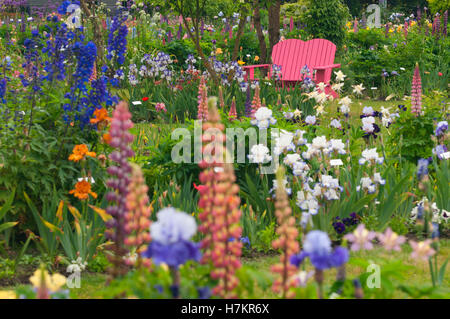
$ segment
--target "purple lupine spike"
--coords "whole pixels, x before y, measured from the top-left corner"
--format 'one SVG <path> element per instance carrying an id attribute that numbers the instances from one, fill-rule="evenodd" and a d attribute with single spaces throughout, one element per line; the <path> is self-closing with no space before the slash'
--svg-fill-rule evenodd
<path id="1" fill-rule="evenodd" d="M 294 24 L 293 17 L 291 17 L 290 20 L 290 32 L 292 32 L 294 28 Z"/>
<path id="2" fill-rule="evenodd" d="M 110 204 L 105 210 L 112 218 L 106 222 L 107 229 L 104 234 L 109 240 L 113 241 L 112 249 L 115 255 L 111 256 L 111 261 L 114 266 L 111 276 L 116 277 L 122 275 L 126 272 L 124 257 L 127 252 L 124 242 L 127 234 L 125 229 L 126 223 L 125 217 L 128 211 L 126 200 L 128 193 L 128 186 L 130 182 L 130 174 L 132 169 L 127 159 L 134 156 L 134 152 L 130 146 L 135 136 L 129 132 L 133 125 L 127 103 L 122 101 L 116 107 L 114 111 L 109 132 L 111 139 L 110 146 L 116 149 L 109 155 L 109 159 L 116 164 L 107 168 L 107 173 L 114 177 L 107 180 L 107 186 L 113 190 L 105 196 Z"/>
<path id="3" fill-rule="evenodd" d="M 417 10 L 417 22 L 420 27 L 421 25 L 422 14 L 421 9 L 418 5 Z"/>
<path id="4" fill-rule="evenodd" d="M 247 117 L 251 117 L 252 115 L 252 111 L 251 94 L 251 86 L 250 83 L 247 87 L 246 95 L 245 110 L 245 116 Z"/>
<path id="5" fill-rule="evenodd" d="M 364 12 L 361 20 L 361 26 L 364 30 L 367 26 L 367 18 L 365 14 Z"/>
<path id="6" fill-rule="evenodd" d="M 420 72 L 418 63 L 416 63 L 416 65 L 412 81 L 411 98 L 412 107 L 411 110 L 414 115 L 419 116 L 421 112 L 421 107 L 422 103 L 421 99 L 422 95 L 422 90 Z"/>
<path id="7" fill-rule="evenodd" d="M 201 21 L 201 34 L 203 35 L 204 34 L 205 26 L 203 18 Z"/>
<path id="8" fill-rule="evenodd" d="M 182 36 L 182 31 L 183 29 L 181 24 L 180 22 L 177 34 L 177 39 L 180 40 Z"/>
<path id="9" fill-rule="evenodd" d="M 389 34 L 389 30 L 390 28 L 389 23 L 386 23 L 385 28 L 385 37 L 388 38 Z"/>
<path id="10" fill-rule="evenodd" d="M 441 23 L 439 14 L 438 13 L 435 19 L 436 25 L 436 35 L 439 40 L 440 34 L 440 27 Z"/>
<path id="11" fill-rule="evenodd" d="M 443 18 L 443 30 L 442 32 L 444 37 L 448 36 L 447 35 L 447 31 L 448 15 L 448 11 L 447 9 L 444 13 Z"/>
<path id="12" fill-rule="evenodd" d="M 170 43 L 172 40 L 172 34 L 170 30 L 169 30 L 167 34 L 167 41 Z"/>

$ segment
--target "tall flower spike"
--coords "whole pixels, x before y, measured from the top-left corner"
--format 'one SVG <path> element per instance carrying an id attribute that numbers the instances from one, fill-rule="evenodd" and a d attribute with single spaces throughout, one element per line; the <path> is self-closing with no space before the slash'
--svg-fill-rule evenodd
<path id="1" fill-rule="evenodd" d="M 125 245 L 131 248 L 135 248 L 137 256 L 137 260 L 130 259 L 126 261 L 130 266 L 136 262 L 136 266 L 140 266 L 141 264 L 140 254 L 145 247 L 142 247 L 150 242 L 150 235 L 149 231 L 150 223 L 150 216 L 152 212 L 152 207 L 149 203 L 149 199 L 147 194 L 148 190 L 141 168 L 135 164 L 131 164 L 131 168 L 132 168 L 126 201 L 127 212 L 125 216 L 125 232 L 127 236 L 124 241 Z"/>
<path id="2" fill-rule="evenodd" d="M 238 118 L 237 117 L 236 104 L 235 97 L 233 97 L 231 104 L 230 110 L 228 115 L 230 120 L 234 120 Z"/>
<path id="3" fill-rule="evenodd" d="M 198 113 L 197 118 L 200 120 L 207 120 L 208 118 L 208 113 L 207 94 L 207 90 L 205 78 L 202 76 L 200 80 L 198 98 Z"/>
<path id="4" fill-rule="evenodd" d="M 416 63 L 416 65 L 413 77 L 411 93 L 412 113 L 416 114 L 416 116 L 419 116 L 421 112 L 422 100 L 421 102 L 422 90 L 420 72 L 418 63 Z"/>
<path id="5" fill-rule="evenodd" d="M 126 223 L 125 217 L 128 212 L 127 202 L 126 199 L 129 193 L 128 188 L 130 181 L 130 174 L 132 169 L 127 159 L 135 155 L 129 144 L 133 141 L 134 137 L 128 130 L 134 126 L 131 120 L 131 113 L 129 112 L 127 103 L 122 101 L 116 107 L 114 111 L 109 133 L 111 138 L 110 145 L 116 149 L 109 156 L 110 160 L 116 163 L 116 165 L 108 167 L 107 171 L 111 175 L 117 177 L 107 180 L 107 186 L 114 190 L 107 194 L 107 199 L 112 205 L 108 206 L 106 212 L 113 217 L 106 223 L 107 229 L 105 236 L 114 242 L 111 248 L 114 254 L 110 259 L 113 265 L 111 275 L 114 277 L 120 276 L 126 272 L 126 266 L 123 258 L 127 252 L 124 242 L 127 234 L 125 229 Z"/>
<path id="6" fill-rule="evenodd" d="M 443 32 L 442 32 L 444 37 L 448 36 L 447 35 L 447 31 L 448 15 L 448 11 L 447 9 L 444 13 L 443 18 Z"/>
<path id="7" fill-rule="evenodd" d="M 355 18 L 353 28 L 353 32 L 356 33 L 358 32 L 358 21 L 356 17 Z"/>
<path id="8" fill-rule="evenodd" d="M 295 287 L 295 281 L 294 276 L 296 271 L 296 267 L 290 263 L 290 257 L 294 254 L 298 253 L 299 249 L 299 244 L 297 241 L 298 231 L 295 225 L 295 219 L 292 215 L 292 211 L 290 207 L 288 198 L 284 184 L 284 169 L 281 165 L 277 171 L 277 183 L 275 209 L 278 225 L 276 232 L 280 236 L 272 242 L 273 248 L 281 250 L 280 262 L 272 267 L 272 271 L 281 275 L 274 281 L 272 289 L 277 293 L 281 293 L 283 298 L 292 298 L 294 295 L 290 288 Z"/>
<path id="9" fill-rule="evenodd" d="M 435 19 L 436 23 L 436 35 L 439 40 L 440 34 L 441 29 L 440 31 L 441 24 L 440 17 L 438 14 Z"/>
<path id="10" fill-rule="evenodd" d="M 409 26 L 408 22 L 405 21 L 404 26 L 404 35 L 405 39 L 407 39 L 408 33 L 408 26 Z"/>
<path id="11" fill-rule="evenodd" d="M 276 104 L 278 109 L 280 109 L 282 104 L 282 99 L 280 94 L 278 94 L 277 100 Z"/>
<path id="12" fill-rule="evenodd" d="M 239 224 L 241 213 L 239 208 L 240 200 L 238 194 L 239 190 L 233 168 L 230 164 L 223 164 L 223 151 L 225 139 L 223 132 L 225 127 L 220 122 L 220 116 L 216 107 L 216 99 L 211 98 L 208 103 L 210 107 L 209 121 L 204 124 L 202 139 L 204 144 L 203 153 L 212 154 L 200 163 L 200 167 L 204 169 L 199 176 L 202 186 L 200 193 L 199 207 L 201 211 L 198 218 L 203 222 L 198 228 L 205 236 L 201 244 L 204 251 L 202 263 L 211 263 L 214 268 L 211 273 L 211 277 L 218 280 L 218 284 L 213 290 L 213 294 L 225 298 L 233 298 L 237 297 L 234 290 L 238 284 L 238 280 L 234 273 L 241 265 L 240 260 L 242 245 L 240 241 L 242 230 Z"/>
<path id="13" fill-rule="evenodd" d="M 224 110 L 225 104 L 223 94 L 223 90 L 222 86 L 219 86 L 218 92 L 219 98 L 219 105 L 222 110 Z"/>
<path id="14" fill-rule="evenodd" d="M 246 97 L 245 108 L 245 116 L 247 117 L 251 117 L 252 113 L 251 100 L 251 85 L 247 85 Z"/>
<path id="15" fill-rule="evenodd" d="M 255 93 L 253 98 L 251 108 L 252 112 L 251 116 L 254 117 L 254 115 L 258 109 L 262 106 L 260 96 L 260 89 L 258 84 L 255 89 Z"/>

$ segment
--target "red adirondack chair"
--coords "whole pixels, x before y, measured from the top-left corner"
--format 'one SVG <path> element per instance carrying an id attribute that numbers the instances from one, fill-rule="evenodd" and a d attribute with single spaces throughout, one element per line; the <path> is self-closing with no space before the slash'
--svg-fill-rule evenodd
<path id="1" fill-rule="evenodd" d="M 336 48 L 335 44 L 325 39 L 313 39 L 306 42 L 298 39 L 289 39 L 280 42 L 273 47 L 272 56 L 272 61 L 273 65 L 281 66 L 281 81 L 282 87 L 286 87 L 290 88 L 302 81 L 303 77 L 301 70 L 306 64 L 310 70 L 315 73 L 313 80 L 317 83 L 323 82 L 327 84 L 326 93 L 338 97 L 337 93 L 333 91 L 329 85 L 331 74 L 333 68 L 339 68 L 341 64 L 334 64 Z M 254 73 L 256 68 L 268 68 L 269 72 L 268 75 L 270 79 L 273 74 L 273 70 L 272 65 L 268 64 L 244 66 L 246 73 L 246 80 L 255 80 L 255 75 Z"/>

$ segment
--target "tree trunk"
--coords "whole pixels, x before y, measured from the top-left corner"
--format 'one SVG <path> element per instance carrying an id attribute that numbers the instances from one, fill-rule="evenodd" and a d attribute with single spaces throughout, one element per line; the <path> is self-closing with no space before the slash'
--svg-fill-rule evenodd
<path id="1" fill-rule="evenodd" d="M 241 15 L 238 27 L 238 33 L 237 31 L 234 47 L 232 54 L 232 61 L 236 61 L 239 51 L 240 44 L 240 40 L 244 32 L 245 28 L 246 21 L 247 17 L 247 10 L 248 9 L 244 8 L 241 13 Z"/>
<path id="2" fill-rule="evenodd" d="M 219 85 L 219 79 L 217 75 L 217 74 L 208 60 L 208 59 L 204 54 L 200 44 L 200 39 L 198 33 L 198 24 L 193 21 L 195 35 L 191 32 L 189 24 L 184 15 L 182 17 L 185 26 L 187 30 L 189 36 L 193 42 L 196 47 L 196 49 L 198 54 L 202 60 L 205 67 L 209 73 L 212 79 L 216 85 Z"/>
<path id="3" fill-rule="evenodd" d="M 260 14 L 259 0 L 254 0 L 254 16 L 253 20 L 259 43 L 260 51 L 260 64 L 264 64 L 268 63 L 267 58 L 267 46 L 266 44 L 264 35 L 262 31 L 261 17 Z M 264 68 L 260 70 L 262 71 L 264 76 L 266 76 L 266 69 Z"/>
<path id="4" fill-rule="evenodd" d="M 268 55 L 270 58 L 274 45 L 278 43 L 280 39 L 280 12 L 281 0 L 277 0 L 268 8 L 269 26 L 269 31 L 268 29 L 269 37 L 269 50 Z"/>
<path id="5" fill-rule="evenodd" d="M 247 10 L 244 6 L 244 9 L 242 10 L 240 19 L 238 27 L 238 32 L 237 32 L 233 50 L 232 55 L 232 61 L 236 61 L 238 56 L 241 38 L 244 32 L 247 18 Z M 234 69 L 229 73 L 228 78 L 228 80 L 230 83 L 235 73 Z"/>

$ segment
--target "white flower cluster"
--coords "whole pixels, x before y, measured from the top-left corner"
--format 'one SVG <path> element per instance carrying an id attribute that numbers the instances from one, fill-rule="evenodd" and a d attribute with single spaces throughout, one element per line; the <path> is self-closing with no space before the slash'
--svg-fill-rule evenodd
<path id="1" fill-rule="evenodd" d="M 387 127 L 393 122 L 396 117 L 400 117 L 398 113 L 393 113 L 391 114 L 389 110 L 390 110 L 390 106 L 389 108 L 384 108 L 382 105 L 381 109 L 382 119 L 382 125 L 386 127 Z"/>
<path id="2" fill-rule="evenodd" d="M 443 209 L 438 208 L 436 203 L 434 201 L 431 205 L 432 218 L 432 222 L 438 224 L 445 223 L 449 222 L 450 212 Z M 411 221 L 412 219 L 414 222 L 421 213 L 421 209 L 423 214 L 424 207 L 429 205 L 429 203 L 428 198 L 424 197 L 423 198 L 423 199 L 417 203 L 417 204 L 412 210 L 410 214 Z"/>
<path id="3" fill-rule="evenodd" d="M 283 130 L 278 131 L 280 132 L 272 132 L 272 138 L 274 138 L 275 145 L 274 150 L 275 155 L 279 155 L 286 151 L 294 151 L 295 149 L 295 145 L 293 142 L 294 138 L 294 134 L 290 132 Z"/>
<path id="4" fill-rule="evenodd" d="M 363 190 L 366 191 L 370 194 L 371 194 L 375 193 L 377 189 L 377 185 L 383 185 L 385 184 L 385 180 L 381 178 L 381 177 L 380 173 L 375 173 L 373 179 L 369 177 L 362 177 L 360 181 L 360 185 L 358 186 L 357 187 L 357 191 Z"/>
<path id="5" fill-rule="evenodd" d="M 178 211 L 173 208 L 164 208 L 157 213 L 157 221 L 150 226 L 150 230 L 152 239 L 166 245 L 175 243 L 179 241 L 188 241 L 195 234 L 197 227 L 194 217 L 183 212 Z"/>
<path id="6" fill-rule="evenodd" d="M 272 158 L 269 154 L 269 150 L 265 145 L 261 144 L 256 144 L 258 145 L 253 145 L 250 151 L 251 154 L 247 155 L 251 163 L 255 163 L 260 164 L 270 161 Z"/>
<path id="7" fill-rule="evenodd" d="M 292 191 L 292 189 L 288 187 L 288 179 L 286 178 L 285 177 L 283 181 L 282 181 L 285 188 L 287 194 L 290 195 L 291 195 Z M 278 186 L 277 181 L 275 178 L 273 181 L 273 188 L 268 192 L 273 193 L 273 196 L 275 196 L 275 192 L 276 192 Z"/>
<path id="8" fill-rule="evenodd" d="M 362 118 L 362 122 L 363 126 L 362 127 L 363 131 L 367 133 L 370 133 L 374 132 L 375 128 L 374 126 L 375 122 L 375 118 L 373 116 L 370 116 Z"/>
<path id="9" fill-rule="evenodd" d="M 362 177 L 360 181 L 360 185 L 357 187 L 357 191 L 364 190 L 371 194 L 376 192 L 377 188 L 377 185 L 385 185 L 385 180 L 381 177 L 380 173 L 375 172 L 373 178 L 369 177 Z M 362 152 L 362 156 L 359 160 L 359 165 L 364 165 L 365 163 L 369 163 L 369 165 L 382 164 L 385 158 L 379 156 L 375 148 L 372 149 L 367 149 Z"/>
<path id="10" fill-rule="evenodd" d="M 376 163 L 381 164 L 383 163 L 384 159 L 383 157 L 379 157 L 377 152 L 376 148 L 371 148 L 373 149 L 367 149 L 362 152 L 362 156 L 359 160 L 359 164 L 362 165 L 366 163 L 373 165 Z"/>
<path id="11" fill-rule="evenodd" d="M 346 153 L 345 148 L 345 144 L 339 139 L 332 139 L 329 141 L 327 141 L 325 136 L 318 136 L 313 139 L 311 144 L 306 144 L 307 150 L 301 154 L 306 159 L 310 160 L 313 156 L 319 156 L 323 154 L 330 155 L 331 153 L 344 154 Z"/>
<path id="12" fill-rule="evenodd" d="M 251 119 L 251 124 L 258 126 L 259 130 L 266 129 L 271 125 L 272 125 L 276 124 L 276 120 L 272 115 L 272 110 L 266 107 L 261 107 L 255 112 L 254 117 L 255 117 L 252 121 Z"/>

